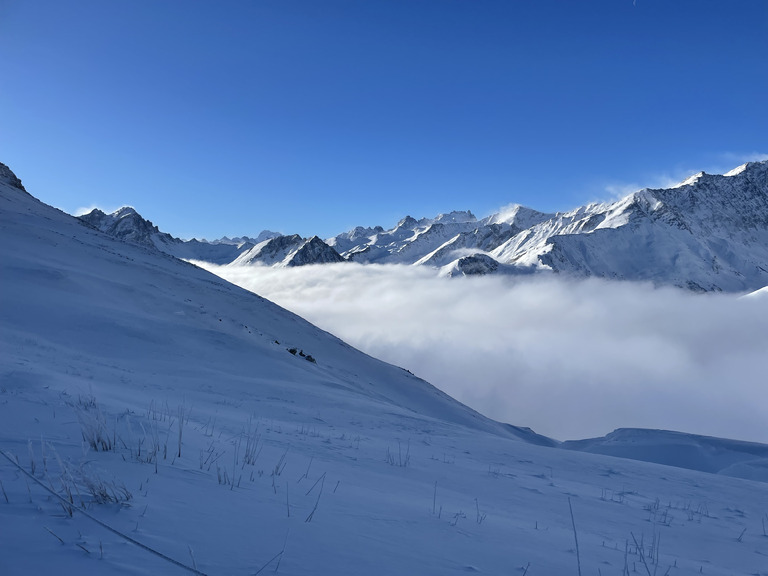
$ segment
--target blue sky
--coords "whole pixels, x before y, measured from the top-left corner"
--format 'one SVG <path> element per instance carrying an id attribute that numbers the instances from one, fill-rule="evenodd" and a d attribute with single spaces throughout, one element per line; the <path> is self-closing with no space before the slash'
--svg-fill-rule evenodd
<path id="1" fill-rule="evenodd" d="M 471 209 L 480 217 L 514 201 L 542 210 L 563 210 L 645 186 L 660 186 L 700 170 L 719 172 L 768 154 L 768 2 L 692 0 L 528 1 L 245 1 L 197 2 L 0 0 L 0 160 L 11 167 L 35 196 L 69 212 L 94 205 L 111 210 L 128 203 L 176 237 L 254 235 L 263 229 L 327 237 L 358 225 L 392 225 L 406 213 L 420 218 L 455 209 Z"/>

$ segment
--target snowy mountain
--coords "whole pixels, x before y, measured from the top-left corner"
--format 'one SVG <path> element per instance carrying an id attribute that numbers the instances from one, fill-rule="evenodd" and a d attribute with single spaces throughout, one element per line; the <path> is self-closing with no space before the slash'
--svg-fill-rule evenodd
<path id="1" fill-rule="evenodd" d="M 280 236 L 266 240 L 248 249 L 238 256 L 231 264 L 236 265 L 260 264 L 264 265 L 285 267 L 344 262 L 344 260 L 335 250 L 316 236 L 306 239 L 296 235 L 291 236 Z"/>
<path id="2" fill-rule="evenodd" d="M 699 174 L 671 189 L 638 191 L 615 203 L 592 205 L 554 217 L 532 228 L 526 238 L 513 238 L 491 253 L 502 262 L 524 262 L 534 266 L 577 275 L 652 281 L 658 284 L 670 284 L 698 290 L 744 291 L 761 287 L 768 281 L 768 162 L 746 164 L 724 176 Z"/>
<path id="3" fill-rule="evenodd" d="M 132 243 L 154 248 L 178 258 L 202 260 L 219 264 L 227 264 L 254 246 L 255 242 L 245 237 L 232 240 L 227 238 L 212 242 L 201 241 L 194 239 L 187 241 L 181 240 L 161 231 L 150 221 L 142 217 L 134 208 L 125 206 L 110 214 L 97 209 L 78 217 L 84 222 L 116 238 Z M 260 238 L 260 242 L 267 238 Z"/>
<path id="4" fill-rule="evenodd" d="M 285 236 L 265 230 L 255 239 L 246 237 L 230 238 L 226 237 L 211 242 L 195 239 L 184 241 L 161 231 L 150 221 L 145 219 L 131 207 L 123 207 L 108 215 L 97 208 L 79 218 L 84 222 L 120 240 L 154 248 L 167 254 L 186 260 L 196 260 L 220 264 L 261 264 L 275 266 L 300 266 L 310 264 L 340 262 L 344 259 L 334 250 L 317 237 L 303 239 L 297 235 Z"/>
<path id="5" fill-rule="evenodd" d="M 366 229 L 359 227 L 349 232 L 330 239 L 326 242 L 339 250 L 343 257 L 349 260 L 366 263 L 400 263 L 413 264 L 425 253 L 432 251 L 460 233 L 469 232 L 477 227 L 477 220 L 470 211 L 442 214 L 433 219 L 424 218 L 418 221 L 409 216 L 401 220 L 393 230 L 385 230 L 380 227 Z"/>
<path id="6" fill-rule="evenodd" d="M 109 216 L 97 210 L 80 218 L 105 232 L 132 242 L 151 246 L 180 258 L 232 265 L 255 264 L 274 266 L 293 266 L 351 261 L 362 263 L 424 265 L 435 267 L 445 276 L 503 273 L 513 274 L 548 273 L 627 280 L 649 281 L 659 285 L 673 285 L 696 291 L 750 291 L 768 285 L 768 161 L 747 163 L 723 175 L 696 174 L 672 189 L 642 189 L 615 202 L 590 204 L 568 212 L 548 214 L 517 205 L 479 220 L 470 211 L 454 212 L 417 220 L 407 215 L 393 229 L 359 227 L 326 240 L 266 233 L 257 239 L 224 239 L 212 242 L 179 240 L 159 231 L 152 223 L 142 218 L 131 208 L 122 208 Z"/>
<path id="7" fill-rule="evenodd" d="M 651 281 L 660 285 L 675 285 L 699 291 L 739 291 L 752 290 L 768 284 L 768 161 L 745 164 L 723 176 L 700 173 L 671 189 L 643 189 L 613 203 L 590 204 L 565 213 L 547 214 L 517 206 L 478 221 L 469 212 L 465 218 L 404 219 L 392 230 L 359 228 L 328 240 L 328 244 L 338 247 L 345 258 L 361 262 L 420 264 L 440 267 L 445 275 L 503 272 L 512 273 L 547 271 L 584 277 L 593 276 L 618 279 Z"/>
<path id="8" fill-rule="evenodd" d="M 145 244 L 121 241 L 34 199 L 6 167 L 0 164 L 0 526 L 2 530 L 0 574 L 292 574 L 557 574 L 585 573 L 766 574 L 768 542 L 762 529 L 768 484 L 604 455 L 557 449 L 558 444 L 527 430 L 490 421 L 404 370 L 373 359 L 274 304 Z"/>

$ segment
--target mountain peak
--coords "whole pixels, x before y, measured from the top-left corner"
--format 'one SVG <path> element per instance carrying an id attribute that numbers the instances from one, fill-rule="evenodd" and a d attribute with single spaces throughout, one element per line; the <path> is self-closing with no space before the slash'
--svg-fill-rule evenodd
<path id="1" fill-rule="evenodd" d="M 445 223 L 458 223 L 475 222 L 477 219 L 469 209 L 465 211 L 454 211 L 444 214 L 439 214 L 434 220 L 434 222 Z"/>
<path id="2" fill-rule="evenodd" d="M 77 217 L 81 220 L 110 235 L 123 240 L 150 247 L 157 248 L 156 240 L 168 243 L 173 243 L 174 239 L 169 235 L 160 232 L 158 228 L 150 221 L 144 218 L 132 207 L 124 206 L 108 215 L 99 209 L 95 209 L 88 213 Z"/>
<path id="3" fill-rule="evenodd" d="M 111 214 L 117 218 L 121 218 L 129 216 L 140 216 L 138 212 L 134 208 L 130 206 L 123 206 Z"/>
<path id="4" fill-rule="evenodd" d="M 725 173 L 724 176 L 729 177 L 735 176 L 747 170 L 749 163 L 745 163 Z"/>
<path id="5" fill-rule="evenodd" d="M 513 224 L 521 228 L 528 228 L 550 217 L 551 215 L 543 213 L 519 204 L 515 203 L 501 209 L 498 213 L 488 217 L 488 222 L 492 224 L 497 223 Z"/>
<path id="6" fill-rule="evenodd" d="M 0 163 L 0 182 L 5 182 L 12 186 L 25 192 L 26 191 L 21 181 L 6 164 Z"/>
<path id="7" fill-rule="evenodd" d="M 704 171 L 702 171 L 688 177 L 685 180 L 674 186 L 671 188 L 679 188 L 685 186 L 692 185 L 698 182 L 699 180 L 707 175 Z"/>
<path id="8" fill-rule="evenodd" d="M 745 173 L 758 173 L 762 171 L 768 170 L 768 159 L 760 161 L 753 161 L 747 162 L 723 174 L 723 176 L 728 177 L 738 176 L 740 174 Z"/>

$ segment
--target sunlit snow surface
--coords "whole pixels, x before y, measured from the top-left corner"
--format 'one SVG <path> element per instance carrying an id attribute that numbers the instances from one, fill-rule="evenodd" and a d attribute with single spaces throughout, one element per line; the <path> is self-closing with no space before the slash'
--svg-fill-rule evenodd
<path id="1" fill-rule="evenodd" d="M 0 574 L 180 574 L 189 572 L 167 558 L 207 574 L 575 574 L 580 559 L 582 574 L 647 573 L 694 574 L 768 574 L 768 543 L 761 522 L 768 509 L 768 484 L 528 444 L 525 431 L 508 429 L 466 409 L 408 373 L 363 355 L 304 321 L 193 266 L 112 239 L 0 183 L 0 259 L 2 286 L 0 317 L 0 448 L 15 464 L 0 455 Z M 112 447 L 97 452 L 84 441 L 84 430 Z M 96 504 L 100 486 L 121 502 Z M 569 497 L 578 536 L 578 557 L 569 507 Z"/>
<path id="2" fill-rule="evenodd" d="M 748 163 L 745 163 L 725 173 L 724 176 L 728 177 L 733 176 L 735 176 L 745 171 L 748 167 Z"/>

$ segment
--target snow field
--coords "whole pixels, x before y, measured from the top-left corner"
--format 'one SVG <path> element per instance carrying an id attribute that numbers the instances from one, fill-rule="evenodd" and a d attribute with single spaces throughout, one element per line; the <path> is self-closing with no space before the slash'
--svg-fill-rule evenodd
<path id="1" fill-rule="evenodd" d="M 487 419 L 400 368 L 377 361 L 277 306 L 188 264 L 110 238 L 0 182 L 0 276 L 3 280 L 0 330 L 0 574 L 258 574 L 528 574 L 590 574 L 768 574 L 768 484 L 645 463 L 527 444 L 524 433 Z M 293 348 L 315 357 L 316 364 L 288 351 Z M 577 553 L 569 501 L 579 542 Z"/>
<path id="2" fill-rule="evenodd" d="M 631 573 L 645 571 L 632 536 L 642 545 L 650 570 L 665 573 L 671 565 L 679 574 L 764 574 L 768 555 L 768 539 L 762 529 L 766 511 L 765 484 L 600 456 L 539 447 L 438 422 L 394 414 L 364 421 L 324 406 L 319 415 L 301 405 L 279 420 L 252 415 L 257 403 L 217 404 L 213 410 L 162 400 L 116 408 L 99 405 L 104 435 L 115 439 L 112 450 L 94 451 L 83 438 L 82 402 L 94 409 L 94 399 L 50 389 L 36 394 L 3 392 L 1 446 L 23 469 L 65 497 L 63 474 L 73 476 L 74 509 L 80 507 L 107 525 L 161 553 L 208 574 L 253 574 L 259 569 L 286 574 L 358 574 L 363 570 L 375 574 L 513 573 L 528 565 L 528 574 L 576 574 L 576 555 L 568 504 L 571 498 L 577 530 L 582 573 L 622 574 L 625 554 Z M 76 511 L 70 516 L 58 500 L 2 458 L 0 476 L 8 502 L 0 501 L 7 553 L 0 562 L 4 575 L 57 566 L 64 573 L 95 569 L 102 573 L 172 573 L 185 571 L 118 537 Z M 98 504 L 86 481 L 105 484 L 110 492 L 131 493 L 130 499 Z M 180 405 L 186 415 L 182 430 L 182 457 L 176 456 Z M 258 406 L 264 413 L 281 412 L 275 401 Z"/>

